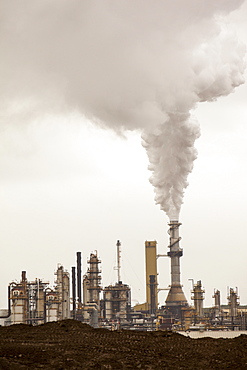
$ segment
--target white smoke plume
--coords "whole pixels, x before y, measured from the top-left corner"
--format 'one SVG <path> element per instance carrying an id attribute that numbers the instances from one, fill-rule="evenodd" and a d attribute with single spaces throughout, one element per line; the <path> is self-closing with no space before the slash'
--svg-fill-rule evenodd
<path id="1" fill-rule="evenodd" d="M 45 113 L 75 110 L 99 124 L 119 132 L 126 130 L 140 130 L 150 163 L 151 179 L 156 195 L 156 201 L 171 219 L 178 218 L 188 175 L 191 171 L 197 154 L 194 143 L 200 134 L 199 126 L 191 116 L 191 112 L 198 102 L 214 100 L 223 95 L 227 95 L 243 82 L 245 48 L 238 41 L 226 22 L 227 14 L 241 6 L 244 0 L 176 0 L 172 1 L 158 0 L 57 0 L 3 0 L 1 4 L 1 16 L 0 43 L 2 51 L 1 66 L 1 107 L 4 118 L 2 124 L 18 117 L 26 120 Z"/>

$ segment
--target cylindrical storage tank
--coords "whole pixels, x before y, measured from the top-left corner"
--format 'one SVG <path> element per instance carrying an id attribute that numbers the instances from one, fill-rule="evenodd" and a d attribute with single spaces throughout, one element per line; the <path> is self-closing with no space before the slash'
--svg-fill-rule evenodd
<path id="1" fill-rule="evenodd" d="M 11 316 L 11 320 L 12 324 L 15 324 L 26 323 L 26 298 L 24 295 L 22 290 L 17 287 L 13 287 L 11 291 Z"/>

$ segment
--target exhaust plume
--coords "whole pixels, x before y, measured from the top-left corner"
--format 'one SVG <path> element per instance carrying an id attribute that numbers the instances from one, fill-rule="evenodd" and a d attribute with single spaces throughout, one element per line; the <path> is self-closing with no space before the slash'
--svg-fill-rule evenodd
<path id="1" fill-rule="evenodd" d="M 1 36 L 0 43 L 4 52 L 0 62 L 2 72 L 1 83 L 2 110 L 10 121 L 17 115 L 25 120 L 46 113 L 76 110 L 96 123 L 121 133 L 127 130 L 140 130 L 150 163 L 151 179 L 156 195 L 155 200 L 167 214 L 170 219 L 178 219 L 188 175 L 192 170 L 194 161 L 197 155 L 194 143 L 200 134 L 199 126 L 191 114 L 197 103 L 204 101 L 212 101 L 223 95 L 227 95 L 243 82 L 245 48 L 225 24 L 226 15 L 243 4 L 243 0 L 176 0 L 171 2 L 160 0 L 152 2 L 148 0 L 102 0 L 67 1 L 63 0 L 22 0 L 3 0 L 2 5 Z"/>

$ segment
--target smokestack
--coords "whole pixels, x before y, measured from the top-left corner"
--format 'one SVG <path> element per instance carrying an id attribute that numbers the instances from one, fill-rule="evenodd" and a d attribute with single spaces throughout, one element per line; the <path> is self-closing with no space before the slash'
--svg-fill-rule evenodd
<path id="1" fill-rule="evenodd" d="M 26 271 L 22 271 L 21 275 L 22 277 L 22 282 L 23 284 L 26 280 Z"/>
<path id="2" fill-rule="evenodd" d="M 78 302 L 80 303 L 82 302 L 81 287 L 81 252 L 77 252 L 77 288 Z"/>
<path id="3" fill-rule="evenodd" d="M 170 257 L 171 261 L 171 282 L 170 289 L 168 295 L 166 299 L 166 306 L 174 310 L 174 313 L 179 313 L 182 306 L 187 306 L 188 304 L 182 289 L 180 282 L 180 258 L 183 254 L 183 250 L 179 246 L 179 241 L 182 239 L 179 236 L 179 226 L 182 224 L 177 221 L 170 221 L 169 226 L 170 228 L 168 232 L 170 235 L 170 245 L 169 243 L 170 252 L 168 252 L 168 256 Z"/>
<path id="4" fill-rule="evenodd" d="M 72 305 L 73 319 L 77 318 L 76 317 L 76 275 L 75 268 L 73 265 L 72 270 Z"/>

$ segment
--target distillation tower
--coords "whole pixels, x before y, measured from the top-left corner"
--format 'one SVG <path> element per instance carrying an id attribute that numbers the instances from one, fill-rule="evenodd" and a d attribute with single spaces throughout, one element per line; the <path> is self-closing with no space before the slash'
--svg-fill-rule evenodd
<path id="1" fill-rule="evenodd" d="M 101 274 L 100 276 L 101 270 L 99 269 L 99 265 L 101 262 L 97 255 L 97 251 L 94 252 L 96 253 L 90 253 L 90 258 L 87 263 L 89 264 L 89 269 L 88 267 L 87 273 L 84 277 L 83 282 L 83 297 L 84 305 L 92 304 L 96 304 L 97 305 L 97 309 L 100 310 L 100 298 L 99 296 L 102 289 L 101 284 Z"/>
<path id="2" fill-rule="evenodd" d="M 228 300 L 229 310 L 230 308 L 229 313 L 232 319 L 235 319 L 237 317 L 238 311 L 239 302 L 238 301 L 239 299 L 237 290 L 237 288 L 235 292 L 233 288 L 230 288 L 228 296 Z"/>
<path id="3" fill-rule="evenodd" d="M 215 317 L 219 318 L 218 317 L 220 316 L 221 310 L 220 292 L 219 290 L 218 290 L 214 290 L 214 295 L 212 296 L 214 299 L 215 305 L 214 303 Z"/>
<path id="4" fill-rule="evenodd" d="M 183 250 L 180 248 L 179 243 L 181 239 L 179 236 L 179 228 L 181 224 L 177 221 L 170 221 L 169 226 L 170 227 L 168 232 L 170 236 L 170 241 L 169 246 L 170 250 L 167 255 L 170 257 L 171 263 L 171 283 L 169 292 L 166 299 L 166 306 L 173 314 L 181 316 L 181 309 L 188 306 L 188 304 L 184 294 L 182 288 L 180 281 L 180 258 L 183 254 Z"/>
<path id="5" fill-rule="evenodd" d="M 201 280 L 200 280 L 195 284 L 193 284 L 192 297 L 191 297 L 194 302 L 195 311 L 198 318 L 202 318 L 203 316 L 203 305 L 204 295 L 205 291 L 202 288 Z"/>

